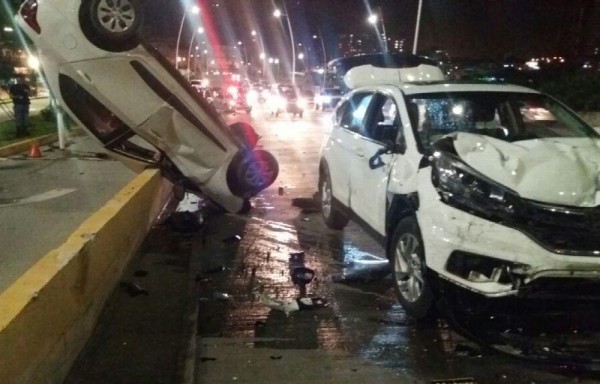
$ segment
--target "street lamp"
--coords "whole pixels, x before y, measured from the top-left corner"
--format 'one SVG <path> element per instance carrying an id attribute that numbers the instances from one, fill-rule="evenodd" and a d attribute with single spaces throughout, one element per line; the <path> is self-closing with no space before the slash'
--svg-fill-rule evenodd
<path id="1" fill-rule="evenodd" d="M 200 10 L 199 6 L 194 5 L 194 6 L 186 8 L 183 15 L 180 25 L 176 46 L 175 61 L 176 68 L 178 67 L 179 55 L 179 48 L 183 27 L 188 11 L 190 11 L 194 14 L 199 14 Z"/>
<path id="2" fill-rule="evenodd" d="M 191 52 L 193 43 L 196 33 L 193 33 L 190 41 L 188 53 L 187 59 L 188 57 L 187 76 L 188 81 L 190 77 L 190 70 L 191 56 Z M 204 32 L 204 28 L 200 27 L 199 26 L 196 32 L 199 34 L 203 34 Z"/>
<path id="3" fill-rule="evenodd" d="M 319 28 L 319 35 L 313 35 L 313 39 L 318 39 L 320 40 L 323 54 L 323 86 L 326 86 L 327 78 L 327 68 L 326 51 L 324 41 Z"/>
<path id="4" fill-rule="evenodd" d="M 413 46 L 413 51 L 412 53 L 416 55 L 417 51 L 417 46 L 418 38 L 420 23 L 422 8 L 422 4 L 423 0 L 419 0 L 419 4 L 418 8 L 416 26 L 415 30 L 415 34 Z"/>
<path id="5" fill-rule="evenodd" d="M 388 50 L 387 37 L 385 29 L 385 23 L 383 17 L 383 13 L 381 9 L 381 7 L 378 7 L 381 17 L 382 35 L 380 36 L 376 25 L 379 18 L 377 14 L 370 14 L 367 19 L 370 24 L 374 25 L 377 32 L 378 32 L 378 36 L 383 37 L 383 44 L 381 44 L 383 49 L 382 49 L 384 53 L 386 53 L 390 50 Z"/>
<path id="6" fill-rule="evenodd" d="M 282 13 L 279 9 L 276 9 L 273 14 L 275 17 L 280 18 L 281 16 L 285 16 L 287 21 L 288 28 L 290 36 L 292 51 L 292 83 L 295 87 L 295 77 L 296 63 L 295 46 L 292 28 L 291 26 L 290 19 L 287 15 Z M 285 2 L 284 4 L 284 10 L 285 8 Z"/>

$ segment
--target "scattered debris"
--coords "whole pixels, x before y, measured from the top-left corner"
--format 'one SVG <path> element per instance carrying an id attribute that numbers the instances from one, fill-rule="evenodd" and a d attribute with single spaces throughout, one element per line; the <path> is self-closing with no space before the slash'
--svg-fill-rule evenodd
<path id="1" fill-rule="evenodd" d="M 271 358 L 269 359 L 274 360 L 281 360 L 283 356 L 280 355 L 274 356 L 273 355 L 269 357 Z"/>
<path id="2" fill-rule="evenodd" d="M 432 379 L 431 384 L 477 384 L 477 383 L 474 378 L 459 378 L 443 379 L 439 379 L 433 380 Z"/>
<path id="3" fill-rule="evenodd" d="M 213 357 L 201 357 L 200 360 L 202 362 L 212 361 L 216 361 L 217 359 Z"/>
<path id="4" fill-rule="evenodd" d="M 296 252 L 290 253 L 290 257 L 289 261 L 292 263 L 304 263 L 304 259 L 305 255 L 304 251 L 299 251 L 301 252 Z"/>
<path id="5" fill-rule="evenodd" d="M 133 274 L 134 276 L 139 277 L 144 277 L 148 275 L 148 272 L 144 270 L 136 270 Z"/>
<path id="6" fill-rule="evenodd" d="M 141 286 L 136 283 L 126 282 L 120 282 L 120 287 L 127 292 L 130 296 L 135 297 L 141 295 L 145 295 L 147 296 L 149 294 L 147 290 L 143 289 Z"/>
<path id="7" fill-rule="evenodd" d="M 283 187 L 279 187 L 278 190 L 278 195 L 282 196 L 283 194 L 284 196 L 284 189 Z"/>
<path id="8" fill-rule="evenodd" d="M 272 309 L 283 311 L 287 316 L 291 312 L 302 310 L 313 309 L 325 307 L 328 305 L 328 301 L 324 299 L 319 297 L 315 298 L 308 297 L 302 298 L 288 299 L 280 300 L 273 298 L 266 294 L 260 294 L 260 302 Z"/>
<path id="9" fill-rule="evenodd" d="M 176 212 L 172 213 L 170 217 L 166 220 L 166 224 L 173 230 L 179 233 L 192 233 L 196 232 L 201 229 L 204 221 L 202 216 L 198 216 L 194 213 L 189 211 L 185 211 L 181 212 Z"/>
<path id="10" fill-rule="evenodd" d="M 219 292 L 214 292 L 213 294 L 213 298 L 222 301 L 228 301 L 232 300 L 232 296 L 227 293 Z"/>
<path id="11" fill-rule="evenodd" d="M 205 270 L 205 273 L 210 274 L 218 273 L 223 272 L 226 270 L 225 266 L 221 265 L 219 265 L 219 266 Z"/>
<path id="12" fill-rule="evenodd" d="M 471 346 L 463 344 L 457 344 L 454 350 L 454 353 L 460 356 L 471 357 L 482 357 L 482 354 L 480 350 Z"/>
<path id="13" fill-rule="evenodd" d="M 238 243 L 243 238 L 239 235 L 235 235 L 230 237 L 229 237 L 223 240 L 223 243 L 227 244 L 231 244 Z"/>
<path id="14" fill-rule="evenodd" d="M 292 270 L 291 276 L 293 284 L 304 285 L 308 284 L 312 282 L 315 276 L 315 271 L 309 268 L 303 267 L 297 267 Z"/>

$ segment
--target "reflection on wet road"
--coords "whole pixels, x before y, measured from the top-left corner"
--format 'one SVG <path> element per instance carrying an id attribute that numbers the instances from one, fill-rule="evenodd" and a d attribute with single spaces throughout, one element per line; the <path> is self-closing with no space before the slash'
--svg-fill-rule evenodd
<path id="1" fill-rule="evenodd" d="M 513 311 L 486 312 L 435 319 L 425 324 L 417 324 L 406 316 L 396 300 L 384 250 L 352 222 L 344 231 L 332 231 L 325 226 L 313 198 L 317 183 L 318 154 L 322 133 L 320 126 L 309 117 L 303 121 L 269 122 L 262 124 L 262 144 L 276 155 L 281 166 L 280 180 L 253 200 L 253 210 L 247 215 L 231 215 L 205 211 L 205 225 L 201 237 L 200 272 L 196 279 L 200 288 L 198 319 L 199 359 L 197 382 L 273 382 L 277 371 L 309 368 L 317 378 L 291 378 L 286 382 L 339 383 L 351 382 L 410 383 L 593 383 L 598 382 L 593 374 L 574 372 L 567 367 L 555 369 L 523 357 L 534 352 L 566 350 L 567 343 L 583 349 L 598 345 L 596 316 L 584 315 L 585 321 L 575 324 L 569 316 L 555 314 L 554 321 L 571 326 L 544 328 L 544 311 L 527 318 L 528 308 L 508 306 Z M 294 282 L 290 274 L 299 267 L 315 271 L 315 278 L 304 287 Z M 303 307 L 294 301 L 301 297 L 304 288 L 308 297 L 323 298 L 329 302 L 325 307 Z M 289 304 L 290 311 L 271 309 L 261 298 Z M 491 348 L 502 341 L 506 345 L 512 345 L 511 357 Z M 523 338 L 534 334 L 538 340 L 527 345 Z M 576 334 L 583 327 L 591 333 Z"/>

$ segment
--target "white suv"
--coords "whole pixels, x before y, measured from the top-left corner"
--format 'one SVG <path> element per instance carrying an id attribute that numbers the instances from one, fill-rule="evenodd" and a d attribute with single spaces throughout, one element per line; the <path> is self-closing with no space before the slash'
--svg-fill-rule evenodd
<path id="1" fill-rule="evenodd" d="M 383 243 L 392 266 L 395 285 L 399 301 L 410 316 L 419 319 L 431 316 L 438 298 L 459 299 L 463 305 L 487 305 L 497 298 L 512 296 L 531 297 L 566 295 L 575 299 L 600 280 L 600 136 L 573 112 L 555 99 L 528 88 L 513 85 L 446 83 L 439 68 L 425 65 L 401 69 L 379 68 L 367 65 L 351 69 L 343 78 L 350 90 L 334 111 L 332 130 L 321 151 L 319 193 L 324 221 L 331 228 L 342 229 L 351 218 L 362 224 Z"/>

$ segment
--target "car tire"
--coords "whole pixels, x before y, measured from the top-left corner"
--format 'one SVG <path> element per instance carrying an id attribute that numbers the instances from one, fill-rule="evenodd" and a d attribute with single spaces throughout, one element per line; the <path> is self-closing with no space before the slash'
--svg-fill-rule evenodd
<path id="1" fill-rule="evenodd" d="M 431 275 L 428 271 L 426 266 L 423 242 L 415 217 L 407 217 L 399 222 L 392 234 L 389 250 L 389 257 L 392 267 L 394 286 L 399 301 L 407 314 L 417 320 L 424 320 L 432 317 L 434 313 L 434 298 Z"/>
<path id="2" fill-rule="evenodd" d="M 140 43 L 140 33 L 143 22 L 143 8 L 139 0 L 84 0 L 80 8 L 79 18 L 82 31 L 91 43 L 104 50 L 112 52 L 120 52 L 132 49 Z"/>
<path id="3" fill-rule="evenodd" d="M 343 229 L 349 222 L 349 218 L 339 209 L 338 204 L 333 197 L 332 190 L 332 186 L 330 174 L 328 168 L 324 167 L 321 173 L 319 183 L 319 192 L 321 211 L 323 219 L 327 227 L 339 230 Z"/>
<path id="4" fill-rule="evenodd" d="M 249 198 L 255 195 L 269 186 L 276 180 L 279 172 L 278 162 L 272 154 L 263 150 L 242 150 L 233 159 L 227 173 L 227 182 L 232 193 L 237 196 L 243 198 Z"/>

